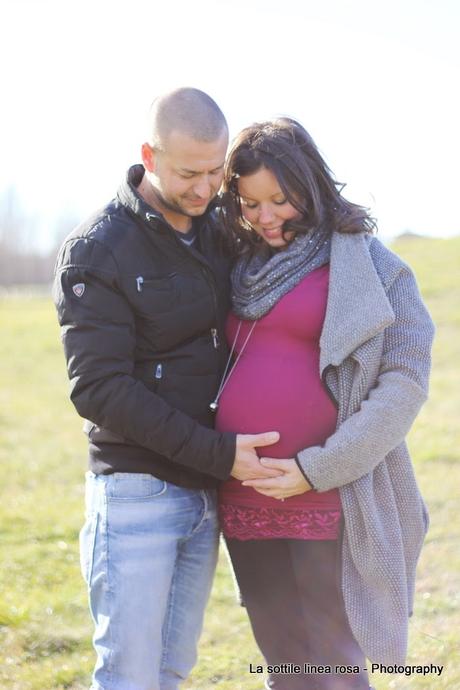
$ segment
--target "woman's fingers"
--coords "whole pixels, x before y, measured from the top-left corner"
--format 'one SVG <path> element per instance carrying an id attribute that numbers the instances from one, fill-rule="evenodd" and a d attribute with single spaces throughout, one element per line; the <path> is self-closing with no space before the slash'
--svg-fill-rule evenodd
<path id="1" fill-rule="evenodd" d="M 243 486 L 249 486 L 257 490 L 278 490 L 283 488 L 283 483 L 280 482 L 285 478 L 282 474 L 280 477 L 272 478 L 260 479 L 256 479 L 246 480 L 242 482 Z"/>
<path id="2" fill-rule="evenodd" d="M 294 460 L 274 460 L 270 459 L 270 465 L 266 462 L 261 463 L 266 467 L 270 467 L 270 469 L 282 469 L 284 464 L 285 473 L 276 478 L 254 479 L 244 480 L 242 485 L 251 487 L 260 493 L 277 498 L 285 498 L 311 490 L 310 486 L 298 468 Z"/>

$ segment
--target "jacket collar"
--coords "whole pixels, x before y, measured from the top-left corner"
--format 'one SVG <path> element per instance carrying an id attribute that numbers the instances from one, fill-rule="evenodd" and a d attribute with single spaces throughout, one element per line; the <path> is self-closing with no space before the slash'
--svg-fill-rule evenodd
<path id="1" fill-rule="evenodd" d="M 384 329 L 394 321 L 395 316 L 380 279 L 377 273 L 369 251 L 369 237 L 363 234 L 345 234 L 333 232 L 331 243 L 329 289 L 325 319 L 320 340 L 320 367 L 321 375 L 328 365 L 337 366 L 363 343 Z"/>
<path id="2" fill-rule="evenodd" d="M 121 203 L 137 215 L 141 217 L 144 221 L 154 217 L 160 219 L 160 214 L 142 199 L 137 190 L 144 174 L 144 166 L 141 164 L 137 164 L 130 167 L 127 172 L 125 178 L 119 188 L 118 193 L 118 197 Z"/>

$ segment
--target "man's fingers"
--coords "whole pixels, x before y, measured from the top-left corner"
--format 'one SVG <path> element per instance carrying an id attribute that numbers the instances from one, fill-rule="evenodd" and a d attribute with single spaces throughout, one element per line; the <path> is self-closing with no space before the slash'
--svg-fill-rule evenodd
<path id="1" fill-rule="evenodd" d="M 253 469 L 253 480 L 261 479 L 266 478 L 276 478 L 282 476 L 282 472 L 276 469 L 266 468 L 259 464 L 258 467 Z"/>
<path id="2" fill-rule="evenodd" d="M 269 446 L 279 441 L 280 435 L 278 432 L 263 432 L 265 433 L 250 435 L 246 435 L 246 437 L 248 444 L 254 447 L 258 447 Z"/>
<path id="3" fill-rule="evenodd" d="M 263 466 L 269 468 L 281 470 L 284 474 L 288 468 L 286 464 L 289 459 L 279 459 L 264 457 L 259 460 Z"/>

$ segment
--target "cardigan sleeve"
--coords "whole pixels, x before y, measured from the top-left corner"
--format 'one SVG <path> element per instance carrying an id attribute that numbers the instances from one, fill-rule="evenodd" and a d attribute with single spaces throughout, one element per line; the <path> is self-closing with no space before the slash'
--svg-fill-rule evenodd
<path id="1" fill-rule="evenodd" d="M 404 265 L 388 290 L 387 295 L 395 314 L 395 320 L 385 331 L 382 357 L 377 382 L 357 411 L 345 420 L 327 440 L 324 445 L 307 448 L 298 453 L 298 462 L 305 474 L 319 492 L 342 486 L 358 479 L 368 473 L 404 440 L 428 394 L 428 383 L 431 359 L 430 354 L 434 331 L 433 323 L 422 301 L 413 273 Z"/>

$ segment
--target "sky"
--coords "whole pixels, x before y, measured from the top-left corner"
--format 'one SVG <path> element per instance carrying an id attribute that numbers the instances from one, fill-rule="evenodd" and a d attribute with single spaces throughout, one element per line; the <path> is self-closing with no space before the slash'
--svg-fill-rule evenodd
<path id="1" fill-rule="evenodd" d="M 460 220 L 455 210 L 459 186 L 460 124 L 460 3 L 455 0 L 174 0 L 78 0 L 0 0 L 0 74 L 2 83 L 0 117 L 0 204 L 12 199 L 29 230 L 26 242 L 45 251 L 55 243 L 58 229 L 78 221 L 113 197 L 127 167 L 140 159 L 140 146 L 145 138 L 145 117 L 152 99 L 158 94 L 178 86 L 194 86 L 210 93 L 226 114 L 232 136 L 249 123 L 285 114 L 300 120 L 313 137 L 338 180 L 346 183 L 345 196 L 370 208 L 383 239 L 408 231 L 442 237 L 460 233 Z"/>

